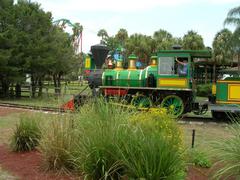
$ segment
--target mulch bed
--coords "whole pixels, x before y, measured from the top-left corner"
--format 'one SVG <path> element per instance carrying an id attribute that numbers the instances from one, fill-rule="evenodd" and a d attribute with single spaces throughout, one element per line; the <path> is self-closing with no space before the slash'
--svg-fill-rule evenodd
<path id="1" fill-rule="evenodd" d="M 8 171 L 13 175 L 20 178 L 20 179 L 29 180 L 40 180 L 44 179 L 53 180 L 66 180 L 79 179 L 81 178 L 71 176 L 63 175 L 57 175 L 53 173 L 49 172 L 45 172 L 40 168 L 41 164 L 41 155 L 38 151 L 34 151 L 22 153 L 18 153 L 12 152 L 5 146 L 1 145 L 0 148 L 0 164 L 2 168 Z M 207 174 L 208 174 L 209 169 L 200 168 L 200 169 L 193 166 L 190 166 L 188 170 L 188 174 L 186 180 L 205 180 L 209 179 Z"/>
<path id="2" fill-rule="evenodd" d="M 6 170 L 13 175 L 23 180 L 46 180 L 44 179 L 51 180 L 66 180 L 79 179 L 76 177 L 64 175 L 58 175 L 52 172 L 45 172 L 40 168 L 41 164 L 41 154 L 37 151 L 35 151 L 20 153 L 11 152 L 6 146 L 1 145 L 0 148 L 0 164 L 2 168 Z"/>

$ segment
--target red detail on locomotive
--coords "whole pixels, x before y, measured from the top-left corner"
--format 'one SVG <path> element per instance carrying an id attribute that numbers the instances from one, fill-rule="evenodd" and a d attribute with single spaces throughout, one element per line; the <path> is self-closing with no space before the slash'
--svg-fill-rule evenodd
<path id="1" fill-rule="evenodd" d="M 61 109 L 66 110 L 64 111 L 71 110 L 69 111 L 74 111 L 74 98 L 71 99 L 71 100 L 61 106 Z"/>
<path id="2" fill-rule="evenodd" d="M 109 95 L 114 96 L 115 95 L 122 96 L 126 95 L 128 91 L 125 89 L 104 89 L 104 91 L 105 95 Z"/>

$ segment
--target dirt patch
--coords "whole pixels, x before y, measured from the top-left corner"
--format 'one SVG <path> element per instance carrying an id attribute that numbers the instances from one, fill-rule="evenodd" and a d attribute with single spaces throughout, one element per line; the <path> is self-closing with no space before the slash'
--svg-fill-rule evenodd
<path id="1" fill-rule="evenodd" d="M 33 180 L 31 179 L 40 180 L 44 179 L 53 180 L 64 180 L 81 179 L 80 177 L 76 177 L 64 175 L 57 175 L 53 173 L 45 172 L 40 168 L 41 162 L 41 155 L 38 151 L 34 151 L 23 153 L 16 153 L 12 152 L 5 146 L 0 146 L 0 164 L 3 168 L 11 173 L 15 176 L 25 180 Z M 197 168 L 193 166 L 188 167 L 188 172 L 186 180 L 208 180 L 209 178 L 209 174 L 210 170 L 209 169 L 201 168 Z"/>
<path id="2" fill-rule="evenodd" d="M 40 168 L 41 162 L 41 155 L 38 151 L 34 151 L 22 153 L 18 153 L 12 152 L 7 148 L 1 144 L 0 149 L 0 166 L 4 169 L 11 173 L 13 175 L 21 179 L 28 180 L 40 180 L 44 179 L 53 180 L 64 180 L 81 179 L 76 177 L 64 175 L 59 175 L 49 172 L 45 172 Z"/>
<path id="3" fill-rule="evenodd" d="M 0 107 L 0 116 L 6 116 L 10 114 L 15 113 L 25 112 L 25 110 L 12 108 L 4 107 Z"/>
<path id="4" fill-rule="evenodd" d="M 189 166 L 186 180 L 208 180 L 209 178 L 209 169 L 203 168 L 197 168 L 193 166 Z"/>

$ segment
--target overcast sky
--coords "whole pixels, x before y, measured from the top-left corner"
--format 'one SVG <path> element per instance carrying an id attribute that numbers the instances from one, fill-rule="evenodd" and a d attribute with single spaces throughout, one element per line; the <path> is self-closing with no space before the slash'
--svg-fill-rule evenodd
<path id="1" fill-rule="evenodd" d="M 99 43 L 100 39 L 96 36 L 98 31 L 104 27 L 110 36 L 115 35 L 120 28 L 125 28 L 130 35 L 134 33 L 140 33 L 148 35 L 153 35 L 154 31 L 161 29 L 167 30 L 169 32 L 175 37 L 182 37 L 189 30 L 193 30 L 199 33 L 204 39 L 205 46 L 212 46 L 212 42 L 215 34 L 223 28 L 223 22 L 227 15 L 227 12 L 232 8 L 240 5 L 240 0 L 117 0 L 119 1 L 113 0 L 31 0 L 41 4 L 41 7 L 46 11 L 51 11 L 55 20 L 63 18 L 69 19 L 72 23 L 79 22 L 83 27 L 83 51 L 87 53 L 90 49 L 90 46 Z"/>

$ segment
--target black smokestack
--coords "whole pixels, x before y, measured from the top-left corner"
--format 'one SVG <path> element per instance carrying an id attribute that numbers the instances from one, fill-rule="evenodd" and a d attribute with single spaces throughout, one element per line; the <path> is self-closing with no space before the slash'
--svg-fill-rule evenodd
<path id="1" fill-rule="evenodd" d="M 102 66 L 106 58 L 109 51 L 109 49 L 107 48 L 108 47 L 102 44 L 98 44 L 96 45 L 91 46 L 91 50 L 95 64 L 97 69 L 101 69 Z"/>

